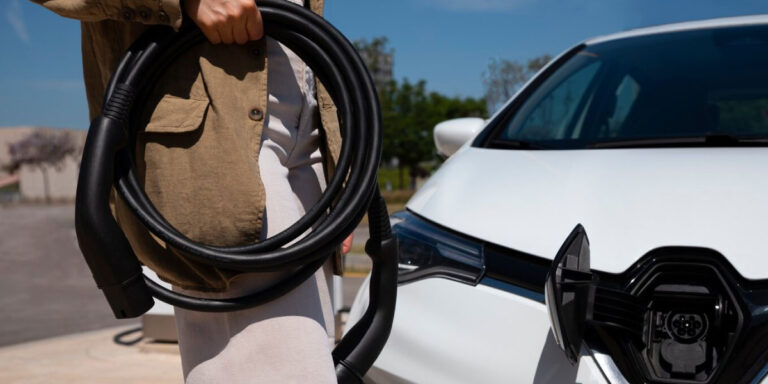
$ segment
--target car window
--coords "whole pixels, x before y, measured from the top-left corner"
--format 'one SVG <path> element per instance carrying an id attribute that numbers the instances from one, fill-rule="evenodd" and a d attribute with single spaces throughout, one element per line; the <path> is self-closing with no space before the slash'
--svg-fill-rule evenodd
<path id="1" fill-rule="evenodd" d="M 532 90 L 522 102 L 510 104 L 504 119 L 488 128 L 494 132 L 488 143 L 530 143 L 524 148 L 587 148 L 614 143 L 634 146 L 638 143 L 668 144 L 709 143 L 712 137 L 728 137 L 731 143 L 761 139 L 768 143 L 768 26 L 748 26 L 666 33 L 612 40 L 587 46 L 571 57 Z M 680 138 L 702 139 L 698 141 L 687 141 Z"/>
<path id="2" fill-rule="evenodd" d="M 749 95 L 730 99 L 723 98 L 713 102 L 719 114 L 719 124 L 725 130 L 745 135 L 749 135 L 760 134 L 768 131 L 768 97 L 760 95 L 756 97 L 749 97 Z"/>
<path id="3" fill-rule="evenodd" d="M 578 106 L 584 98 L 589 98 L 591 94 L 587 90 L 600 66 L 600 62 L 594 62 L 572 73 L 559 84 L 551 89 L 535 106 L 521 123 L 520 127 L 516 129 L 509 129 L 508 133 L 514 132 L 519 135 L 523 135 L 531 139 L 561 139 L 565 137 L 569 122 L 573 121 Z"/>
<path id="4" fill-rule="evenodd" d="M 597 135 L 602 138 L 611 138 L 620 136 L 627 117 L 639 95 L 640 90 L 640 86 L 637 82 L 631 75 L 627 74 L 623 78 L 616 89 L 615 94 L 611 97 L 615 98 L 615 105 L 613 109 L 613 113 L 607 118 L 605 123 Z"/>

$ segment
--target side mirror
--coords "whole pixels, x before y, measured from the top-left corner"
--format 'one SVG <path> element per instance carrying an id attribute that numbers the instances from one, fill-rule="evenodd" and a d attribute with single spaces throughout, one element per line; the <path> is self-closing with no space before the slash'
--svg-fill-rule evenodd
<path id="1" fill-rule="evenodd" d="M 584 335 L 591 297 L 590 292 L 593 288 L 590 267 L 590 253 L 589 242 L 584 228 L 579 224 L 573 230 L 559 250 L 548 273 L 545 289 L 545 299 L 555 340 L 573 365 L 578 361 L 580 350 Z"/>
<path id="2" fill-rule="evenodd" d="M 439 154 L 448 157 L 455 153 L 458 149 L 477 134 L 485 124 L 485 119 L 474 117 L 460 118 L 444 121 L 436 125 L 434 129 L 434 137 L 435 145 Z"/>

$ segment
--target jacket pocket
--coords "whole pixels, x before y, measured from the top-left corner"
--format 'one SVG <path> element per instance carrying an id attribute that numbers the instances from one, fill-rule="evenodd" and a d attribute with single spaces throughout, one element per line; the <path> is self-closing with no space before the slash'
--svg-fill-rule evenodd
<path id="1" fill-rule="evenodd" d="M 170 133 L 180 133 L 193 131 L 197 129 L 202 125 L 210 103 L 208 99 L 193 99 L 183 98 L 169 94 L 162 97 L 155 107 L 145 128 L 145 132 Z"/>

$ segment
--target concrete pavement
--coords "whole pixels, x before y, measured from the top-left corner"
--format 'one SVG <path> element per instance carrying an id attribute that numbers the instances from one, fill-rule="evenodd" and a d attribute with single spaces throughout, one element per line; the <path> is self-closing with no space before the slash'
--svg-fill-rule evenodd
<path id="1" fill-rule="evenodd" d="M 45 384 L 53 382 L 87 384 L 126 384 L 183 383 L 180 358 L 177 343 L 160 343 L 149 340 L 142 340 L 132 345 L 121 345 L 114 341 L 115 336 L 134 327 L 134 325 L 109 328 L 0 347 L 0 383 L 9 384 Z M 363 280 L 362 276 L 345 278 L 344 297 L 345 305 L 349 305 Z M 130 340 L 141 335 L 140 331 L 135 334 L 128 335 L 122 340 Z"/>
<path id="2" fill-rule="evenodd" d="M 118 327 L 19 344 L 0 349 L 0 383 L 15 384 L 71 383 L 86 384 L 128 384 L 179 383 L 183 381 L 180 359 L 177 344 L 161 344 L 153 345 L 140 343 L 132 346 L 124 346 L 114 343 L 112 338 L 127 327 Z"/>
<path id="3" fill-rule="evenodd" d="M 136 320 L 115 320 L 105 300 L 95 285 L 77 244 L 74 226 L 74 204 L 56 205 L 22 205 L 0 206 L 0 293 L 0 346 L 44 338 L 109 327 L 136 324 Z"/>

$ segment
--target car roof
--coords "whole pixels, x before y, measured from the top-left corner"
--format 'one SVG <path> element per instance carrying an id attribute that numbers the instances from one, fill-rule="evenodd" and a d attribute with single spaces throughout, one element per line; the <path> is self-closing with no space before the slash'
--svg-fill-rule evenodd
<path id="1" fill-rule="evenodd" d="M 587 40 L 583 43 L 589 45 L 627 38 L 657 34 L 675 32 L 694 30 L 757 25 L 768 25 L 768 13 L 761 15 L 754 15 L 703 20 L 677 23 L 634 29 L 603 36 L 599 36 Z"/>

